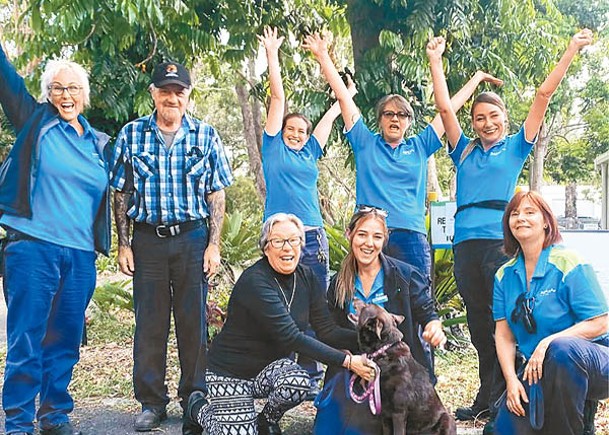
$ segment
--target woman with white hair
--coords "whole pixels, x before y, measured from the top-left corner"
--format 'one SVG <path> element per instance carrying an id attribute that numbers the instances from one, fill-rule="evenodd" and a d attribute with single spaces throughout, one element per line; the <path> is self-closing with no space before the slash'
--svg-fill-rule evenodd
<path id="1" fill-rule="evenodd" d="M 8 434 L 34 434 L 34 419 L 38 420 L 41 435 L 70 435 L 79 433 L 71 425 L 68 415 L 73 410 L 73 401 L 68 391 L 73 369 L 78 360 L 86 308 L 94 291 L 96 278 L 95 259 L 97 250 L 107 255 L 110 245 L 108 180 L 104 149 L 110 137 L 94 130 L 81 113 L 89 101 L 89 85 L 86 70 L 73 62 L 58 60 L 48 62 L 41 81 L 41 97 L 38 102 L 27 90 L 23 80 L 0 48 L 0 103 L 16 134 L 16 141 L 0 169 L 0 225 L 7 231 L 4 246 L 4 293 L 7 306 L 7 351 L 2 402 L 6 418 L 5 429 Z M 39 408 L 36 414 L 35 399 L 39 394 Z"/>
<path id="2" fill-rule="evenodd" d="M 337 327 L 330 317 L 324 291 L 311 268 L 298 264 L 305 238 L 303 223 L 294 214 L 278 213 L 269 217 L 264 224 L 259 244 L 265 256 L 243 272 L 235 285 L 228 304 L 227 320 L 221 332 L 215 337 L 209 353 L 206 380 L 208 391 L 206 398 L 201 391 L 191 394 L 186 415 L 204 428 L 209 435 L 230 434 L 282 434 L 278 423 L 285 412 L 305 400 L 309 387 L 309 374 L 289 357 L 293 351 L 327 364 L 342 365 L 369 381 L 374 375 L 374 369 L 368 366 L 365 356 L 355 356 L 335 348 L 357 348 L 357 340 L 355 331 Z M 257 415 L 254 406 L 254 398 L 268 398 L 263 410 Z M 320 341 L 303 333 L 310 323 Z"/>

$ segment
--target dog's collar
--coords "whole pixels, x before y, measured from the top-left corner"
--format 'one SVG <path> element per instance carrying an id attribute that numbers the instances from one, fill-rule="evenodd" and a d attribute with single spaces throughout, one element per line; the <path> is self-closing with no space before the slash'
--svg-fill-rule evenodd
<path id="1" fill-rule="evenodd" d="M 371 359 L 374 359 L 383 354 L 390 348 L 394 345 L 399 342 L 399 340 L 394 342 L 383 345 L 383 346 L 375 351 L 372 354 L 368 354 L 367 357 Z"/>

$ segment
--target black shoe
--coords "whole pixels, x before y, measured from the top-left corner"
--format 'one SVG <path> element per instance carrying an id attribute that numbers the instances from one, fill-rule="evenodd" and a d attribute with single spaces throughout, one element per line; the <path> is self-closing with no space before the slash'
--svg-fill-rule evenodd
<path id="1" fill-rule="evenodd" d="M 66 422 L 52 427 L 47 429 L 43 429 L 40 431 L 40 435 L 82 435 L 82 432 L 76 431 L 70 423 Z"/>
<path id="2" fill-rule="evenodd" d="M 455 415 L 455 419 L 463 421 L 474 420 L 482 418 L 488 417 L 490 412 L 488 407 L 481 407 L 474 405 L 470 407 L 465 407 L 457 408 Z"/>
<path id="3" fill-rule="evenodd" d="M 260 413 L 257 418 L 257 422 L 258 430 L 259 435 L 282 435 L 281 429 L 278 423 L 274 423 L 268 422 L 264 415 Z"/>
<path id="4" fill-rule="evenodd" d="M 190 396 L 188 400 L 187 406 L 184 412 L 183 420 L 182 433 L 184 435 L 201 435 L 203 432 L 202 426 L 198 423 L 198 415 L 202 407 L 208 404 L 208 403 L 203 392 L 199 391 L 194 391 Z"/>
<path id="5" fill-rule="evenodd" d="M 494 420 L 490 420 L 484 426 L 482 434 L 485 435 L 493 435 L 494 433 L 494 424 L 495 424 Z"/>
<path id="6" fill-rule="evenodd" d="M 201 426 L 196 423 L 192 422 L 190 419 L 185 416 L 184 415 L 182 429 L 182 434 L 185 435 L 201 435 L 203 434 L 203 430 Z"/>
<path id="7" fill-rule="evenodd" d="M 137 415 L 134 422 L 134 429 L 139 432 L 143 432 L 150 431 L 159 427 L 162 421 L 164 421 L 167 417 L 166 411 L 149 408 L 147 408 Z"/>

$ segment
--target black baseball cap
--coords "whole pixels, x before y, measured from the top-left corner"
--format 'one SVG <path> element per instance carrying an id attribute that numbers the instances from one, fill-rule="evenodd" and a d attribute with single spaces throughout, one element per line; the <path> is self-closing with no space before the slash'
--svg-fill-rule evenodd
<path id="1" fill-rule="evenodd" d="M 176 84 L 188 88 L 191 86 L 191 79 L 188 70 L 181 64 L 174 62 L 165 62 L 157 65 L 154 69 L 152 77 L 152 83 L 158 88 L 171 84 Z"/>

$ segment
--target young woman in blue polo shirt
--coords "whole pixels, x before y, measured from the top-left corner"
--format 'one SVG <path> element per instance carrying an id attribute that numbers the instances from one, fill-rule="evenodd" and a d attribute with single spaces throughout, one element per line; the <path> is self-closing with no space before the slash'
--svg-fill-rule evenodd
<path id="1" fill-rule="evenodd" d="M 354 152 L 356 168 L 356 202 L 383 208 L 388 211 L 389 240 L 384 250 L 387 254 L 418 268 L 429 280 L 431 261 L 429 245 L 426 238 L 425 215 L 425 205 L 428 158 L 443 146 L 439 139 L 445 132 L 439 115 L 418 135 L 405 138 L 413 122 L 414 111 L 404 96 L 394 94 L 383 97 L 377 104 L 377 120 L 380 132 L 375 134 L 367 127 L 354 100 L 342 80 L 328 53 L 326 41 L 318 35 L 308 35 L 303 46 L 311 51 L 320 64 L 322 72 L 338 99 L 345 124 L 345 134 Z M 486 81 L 501 86 L 502 81 L 479 70 L 472 78 L 453 98 L 454 109 L 458 110 L 471 96 L 479 84 Z"/>
<path id="2" fill-rule="evenodd" d="M 340 113 L 340 108 L 336 102 L 325 114 L 311 133 L 312 125 L 309 119 L 301 113 L 290 113 L 284 116 L 286 104 L 280 69 L 278 51 L 285 37 L 278 37 L 277 29 L 266 28 L 262 36 L 257 37 L 265 47 L 269 71 L 270 91 L 271 96 L 262 143 L 262 162 L 267 191 L 264 214 L 265 219 L 279 212 L 290 213 L 299 217 L 305 225 L 305 244 L 300 262 L 312 268 L 323 289 L 327 289 L 329 278 L 329 247 L 319 204 L 317 183 L 319 172 L 317 164 L 323 153 L 323 149 L 330 135 L 333 123 Z M 312 381 L 311 399 L 318 393 L 323 371 L 321 365 L 302 357 L 300 363 L 309 372 Z M 356 92 L 353 86 L 350 92 Z"/>
<path id="3" fill-rule="evenodd" d="M 457 409 L 457 419 L 472 419 L 489 408 L 504 388 L 498 365 L 493 334 L 494 326 L 491 310 L 494 272 L 508 259 L 502 251 L 501 217 L 504 208 L 514 191 L 517 179 L 536 139 L 550 100 L 578 51 L 592 42 L 592 33 L 586 29 L 576 34 L 556 66 L 539 88 L 523 126 L 516 134 L 507 136 L 508 125 L 506 108 L 499 96 L 493 93 L 481 93 L 472 105 L 472 128 L 479 137 L 473 140 L 465 136 L 450 102 L 442 65 L 442 56 L 446 44 L 442 37 L 432 38 L 427 47 L 433 81 L 435 101 L 447 133 L 451 157 L 457 169 L 457 209 L 454 241 L 455 273 L 458 289 L 465 302 L 471 339 L 478 353 L 479 364 L 480 388 L 472 407 Z"/>
<path id="4" fill-rule="evenodd" d="M 594 432 L 584 428 L 585 401 L 602 400 L 609 397 L 609 337 L 607 301 L 591 266 L 582 261 L 578 254 L 559 245 L 561 238 L 556 220 L 548 205 L 537 192 L 519 192 L 510 201 L 503 217 L 504 244 L 505 252 L 513 258 L 498 270 L 495 278 L 493 304 L 493 314 L 496 324 L 496 342 L 498 358 L 507 384 L 505 400 L 501 404 L 494 429 L 496 434 L 529 434 L 533 433 L 575 435 Z M 515 363 L 516 345 L 528 361 L 523 369 L 518 370 Z"/>

